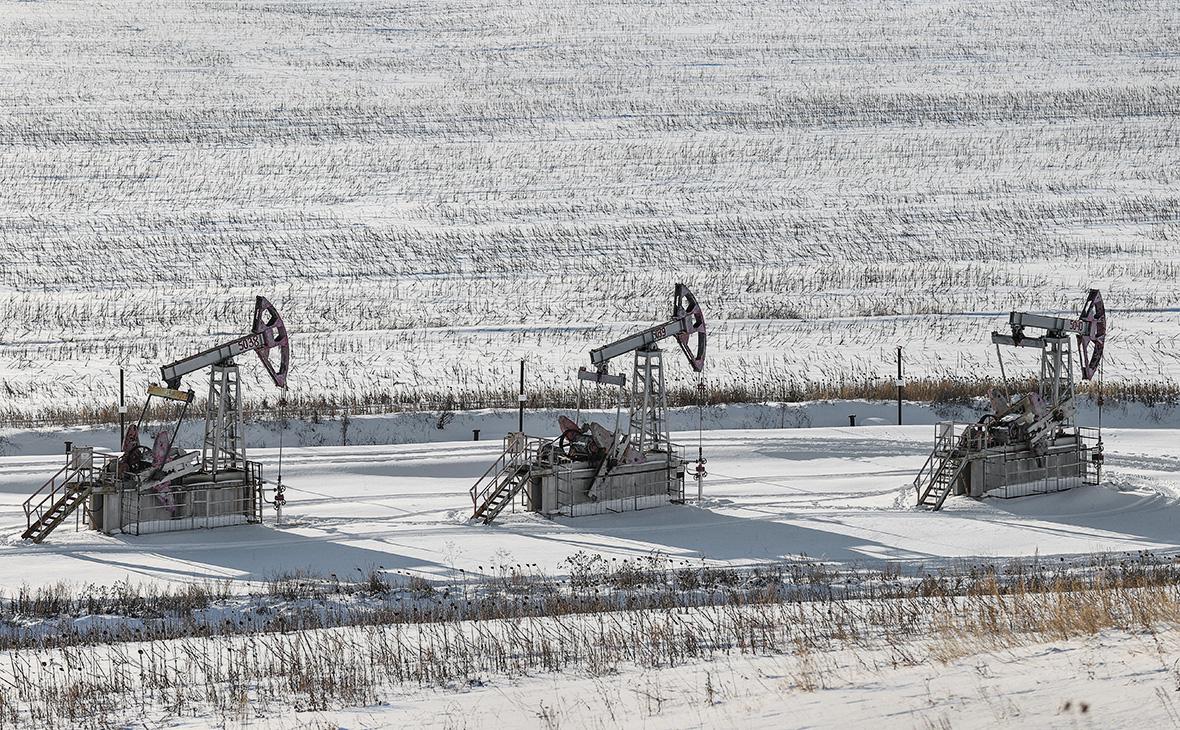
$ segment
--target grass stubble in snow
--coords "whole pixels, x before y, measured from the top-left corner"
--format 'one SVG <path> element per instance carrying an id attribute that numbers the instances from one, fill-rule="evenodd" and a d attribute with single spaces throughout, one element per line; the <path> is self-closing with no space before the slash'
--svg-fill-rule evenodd
<path id="1" fill-rule="evenodd" d="M 895 344 L 905 345 L 909 378 L 951 379 L 999 372 L 986 336 L 1013 309 L 1074 311 L 1091 285 L 1102 288 L 1115 312 L 1105 373 L 1110 382 L 1165 383 L 1176 376 L 1177 238 L 1177 24 L 1172 2 L 811 3 L 709 2 L 330 3 L 24 2 L 0 1 L 0 141 L 0 415 L 32 417 L 114 404 L 117 364 L 127 363 L 135 394 L 160 365 L 243 330 L 255 292 L 268 294 L 294 332 L 293 402 L 355 407 L 494 405 L 511 390 L 519 358 L 530 360 L 530 391 L 565 393 L 587 350 L 665 314 L 673 281 L 686 280 L 702 300 L 712 327 L 708 381 L 717 394 L 736 388 L 777 401 L 797 392 L 888 384 Z M 246 393 L 256 404 L 267 394 L 259 367 L 245 367 Z M 1008 373 L 1028 373 L 1035 362 L 1013 357 Z M 683 368 L 669 368 L 676 387 L 691 388 Z"/>
<path id="2" fill-rule="evenodd" d="M 278 303 L 292 328 L 298 366 L 291 399 L 317 408 L 494 405 L 526 357 L 534 391 L 568 399 L 569 376 L 587 350 L 663 313 L 673 280 L 690 283 L 712 322 L 710 391 L 774 401 L 830 389 L 863 398 L 891 376 L 894 344 L 905 344 L 910 377 L 951 384 L 998 371 L 985 336 L 1012 309 L 1070 311 L 1096 285 L 1114 311 L 1105 377 L 1167 401 L 1177 372 L 1177 24 L 1172 2 L 925 4 L 688 3 L 426 3 L 0 3 L 0 140 L 0 417 L 72 416 L 114 402 L 116 364 L 129 365 L 134 393 L 163 363 L 242 330 L 255 292 Z M 35 595 L 8 615 L 0 669 L 0 727 L 103 727 L 124 722 L 245 725 L 327 723 L 479 726 L 492 717 L 545 727 L 731 723 L 832 724 L 859 718 L 930 727 L 995 723 L 1180 725 L 1176 704 L 1177 586 L 1168 566 L 1151 567 L 1151 581 L 1097 566 L 1038 585 L 985 573 L 962 587 L 901 581 L 902 595 L 815 595 L 803 600 L 754 584 L 720 591 L 611 587 L 622 606 L 546 593 L 572 610 L 543 613 L 510 587 L 488 599 L 500 615 L 464 614 L 411 587 L 286 596 L 246 603 L 214 591 L 149 597 L 133 588 Z M 259 368 L 246 368 L 247 394 L 260 400 Z"/>
<path id="3" fill-rule="evenodd" d="M 554 727 L 625 726 L 634 711 L 654 726 L 749 716 L 770 724 L 833 724 L 849 709 L 822 699 L 859 689 L 880 704 L 853 711 L 867 717 L 894 714 L 895 725 L 947 725 L 967 709 L 1015 722 L 1028 702 L 1026 717 L 1087 713 L 1099 724 L 1130 717 L 1106 684 L 1094 681 L 1095 697 L 1063 695 L 1055 700 L 1051 677 L 1025 676 L 1027 698 L 990 695 L 983 686 L 1019 678 L 1019 662 L 1039 662 L 1048 641 L 1067 659 L 1101 645 L 1111 665 L 1126 661 L 1149 666 L 1138 679 L 1159 691 L 1139 712 L 1168 719 L 1180 675 L 1173 656 L 1180 638 L 1180 571 L 1173 562 L 1142 553 L 1114 558 L 963 564 L 938 571 L 838 569 L 808 561 L 734 569 L 677 565 L 655 558 L 615 566 L 581 556 L 560 579 L 505 565 L 497 577 L 450 586 L 391 582 L 377 573 L 355 583 L 295 576 L 274 580 L 265 597 L 237 598 L 194 590 L 139 600 L 134 629 L 116 638 L 99 632 L 86 638 L 37 629 L 38 613 L 85 612 L 85 593 L 58 588 L 5 601 L 7 637 L 19 619 L 39 642 L 0 654 L 0 722 L 2 727 L 104 727 L 138 722 L 277 726 L 349 718 L 359 726 L 405 721 L 453 727 L 478 726 L 483 705 L 502 703 L 498 721 Z M 310 628 L 248 622 L 246 614 L 286 614 L 301 606 L 302 615 L 312 616 L 311 606 L 351 605 L 351 622 Z M 220 607 L 221 621 L 187 636 L 169 636 L 154 621 L 168 605 L 174 615 Z M 928 677 L 926 698 L 912 696 L 916 672 Z M 975 686 L 963 684 L 962 667 L 975 667 Z M 790 718 L 790 708 L 808 704 L 811 716 Z"/>

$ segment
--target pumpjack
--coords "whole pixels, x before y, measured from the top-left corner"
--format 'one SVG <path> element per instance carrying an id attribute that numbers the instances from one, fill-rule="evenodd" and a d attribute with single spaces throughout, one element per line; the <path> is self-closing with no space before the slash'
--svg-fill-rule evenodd
<path id="1" fill-rule="evenodd" d="M 950 494 L 1008 497 L 1055 491 L 1100 481 L 1104 454 L 1100 431 L 1078 426 L 1073 352 L 1076 342 L 1081 380 L 1091 381 L 1097 375 L 1103 358 L 1107 329 L 1106 310 L 1099 290 L 1091 289 L 1076 319 L 1020 312 L 1009 313 L 1009 331 L 992 333 L 1004 382 L 1002 346 L 1040 350 L 1040 368 L 1036 391 L 1012 394 L 994 387 L 989 394 L 991 411 L 972 424 L 939 423 L 935 448 L 914 482 L 918 495 L 918 505 L 938 510 Z"/>
<path id="2" fill-rule="evenodd" d="M 623 429 L 618 410 L 614 430 L 595 422 L 581 423 L 561 415 L 558 420 L 561 431 L 557 438 L 538 438 L 519 433 L 508 434 L 501 458 L 472 486 L 473 518 L 490 524 L 519 494 L 526 509 L 549 515 L 562 514 L 572 516 L 604 511 L 621 511 L 683 500 L 686 461 L 679 446 L 671 441 L 666 417 L 667 397 L 662 341 L 675 339 L 693 371 L 700 374 L 705 367 L 707 327 L 702 307 L 687 286 L 677 283 L 673 295 L 671 319 L 590 351 L 591 368 L 580 367 L 577 374 L 579 385 L 579 417 L 583 386 L 588 383 L 619 387 L 622 396 L 627 394 L 628 375 L 608 371 L 611 360 L 632 354 L 627 423 Z"/>
<path id="3" fill-rule="evenodd" d="M 22 537 L 39 543 L 81 506 L 89 526 L 109 534 L 120 530 L 137 534 L 143 529 L 167 523 L 166 529 L 261 521 L 262 464 L 247 459 L 241 409 L 241 381 L 236 356 L 256 352 L 276 388 L 286 388 L 290 364 L 290 345 L 285 325 L 279 312 L 265 297 L 257 296 L 250 331 L 240 337 L 161 367 L 162 384 L 152 383 L 138 421 L 127 428 L 118 455 L 97 451 L 90 447 L 72 447 L 66 465 L 23 504 L 28 525 Z M 181 390 L 182 378 L 208 368 L 210 372 L 202 449 L 188 451 L 175 445 L 177 432 L 195 398 L 194 390 Z M 145 420 L 154 398 L 180 405 L 176 426 L 156 432 L 149 447 L 141 442 Z"/>

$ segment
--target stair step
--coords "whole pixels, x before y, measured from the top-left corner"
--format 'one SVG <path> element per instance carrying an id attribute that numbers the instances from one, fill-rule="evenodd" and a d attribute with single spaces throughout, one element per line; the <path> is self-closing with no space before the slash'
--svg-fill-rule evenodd
<path id="1" fill-rule="evenodd" d="M 36 522 L 30 525 L 22 535 L 23 539 L 32 539 L 35 543 L 39 543 L 70 516 L 89 494 L 89 488 L 75 485 L 67 485 L 62 496 L 47 509 Z"/>
<path id="2" fill-rule="evenodd" d="M 500 473 L 493 477 L 481 494 L 482 501 L 478 502 L 473 513 L 473 519 L 480 519 L 486 524 L 490 523 L 498 514 L 510 504 L 527 482 L 527 478 L 531 471 L 531 464 L 522 460 L 525 452 L 521 452 L 507 462 Z"/>

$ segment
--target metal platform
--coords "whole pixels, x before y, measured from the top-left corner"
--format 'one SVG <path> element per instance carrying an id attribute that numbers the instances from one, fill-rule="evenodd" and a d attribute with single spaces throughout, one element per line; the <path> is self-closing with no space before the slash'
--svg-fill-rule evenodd
<path id="1" fill-rule="evenodd" d="M 642 462 L 611 465 L 605 462 L 595 467 L 584 461 L 575 461 L 561 454 L 557 440 L 514 433 L 506 437 L 503 454 L 470 490 L 473 506 L 473 518 L 489 523 L 505 510 L 516 508 L 549 516 L 580 516 L 636 510 L 684 501 L 684 483 L 686 466 L 681 447 L 672 443 L 666 452 L 650 452 Z"/>
<path id="2" fill-rule="evenodd" d="M 1041 454 L 1030 450 L 1024 443 L 994 444 L 987 440 L 988 434 L 978 423 L 948 422 L 936 425 L 935 446 L 915 481 L 918 491 L 918 505 L 938 510 L 949 495 L 963 495 L 975 498 L 991 497 L 1009 498 L 1056 492 L 1085 485 L 1096 485 L 1101 481 L 1102 447 L 1098 429 L 1074 426 L 1062 427 L 1043 447 Z"/>

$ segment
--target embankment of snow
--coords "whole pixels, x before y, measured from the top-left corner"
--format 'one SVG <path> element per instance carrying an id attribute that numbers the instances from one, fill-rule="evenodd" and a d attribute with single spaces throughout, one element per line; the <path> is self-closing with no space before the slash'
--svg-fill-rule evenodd
<path id="1" fill-rule="evenodd" d="M 273 448 L 283 446 L 326 446 L 448 442 L 472 440 L 478 428 L 480 440 L 498 440 L 518 428 L 518 412 L 511 410 L 477 410 L 450 412 L 407 412 L 314 420 L 288 419 L 285 431 L 278 420 L 253 421 L 246 425 L 248 448 Z M 884 401 L 819 401 L 799 403 L 733 404 L 670 409 L 669 425 L 673 431 L 774 429 L 848 426 L 853 415 L 857 425 L 885 425 L 897 423 L 897 403 Z M 65 440 L 76 444 L 116 450 L 119 440 L 117 427 L 106 425 L 94 427 L 0 429 L 0 456 L 62 453 Z M 1180 408 L 1170 405 L 1149 406 L 1135 403 L 1104 406 L 1101 425 L 1116 428 L 1180 428 Z M 946 420 L 974 421 L 985 411 L 982 402 L 970 405 L 935 405 L 904 402 L 902 420 L 908 425 L 934 424 Z M 558 415 L 576 416 L 574 411 L 544 409 L 525 413 L 525 431 L 533 435 L 559 435 Z M 194 447 L 201 441 L 203 426 L 202 414 L 195 414 L 183 423 L 176 443 Z M 613 429 L 617 419 L 615 410 L 583 410 L 581 421 L 595 420 Z M 1088 401 L 1080 403 L 1079 423 L 1098 426 L 1098 409 Z M 154 422 L 145 429 L 152 433 L 169 425 Z M 618 423 L 625 424 L 626 413 L 618 414 Z"/>

